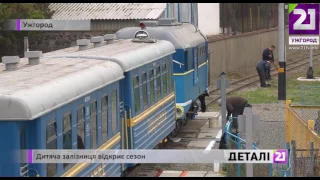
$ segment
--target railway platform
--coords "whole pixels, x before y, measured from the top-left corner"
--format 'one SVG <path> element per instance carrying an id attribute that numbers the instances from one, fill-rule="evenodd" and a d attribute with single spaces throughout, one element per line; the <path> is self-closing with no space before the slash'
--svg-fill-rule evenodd
<path id="1" fill-rule="evenodd" d="M 198 113 L 195 119 L 187 123 L 187 125 L 182 127 L 179 132 L 177 136 L 168 141 L 164 149 L 204 149 L 208 150 L 213 149 L 218 149 L 220 140 L 222 133 L 221 125 L 219 123 L 221 120 L 220 112 L 206 112 L 204 113 Z M 220 169 L 219 164 L 211 164 L 192 164 L 194 165 L 186 164 L 143 164 L 136 169 L 134 171 L 129 177 L 225 177 L 219 170 Z M 209 118 L 214 118 L 213 122 L 209 125 Z"/>
<path id="2" fill-rule="evenodd" d="M 163 172 L 159 172 L 157 177 L 222 177 L 224 176 L 220 174 L 213 171 L 161 171 Z"/>

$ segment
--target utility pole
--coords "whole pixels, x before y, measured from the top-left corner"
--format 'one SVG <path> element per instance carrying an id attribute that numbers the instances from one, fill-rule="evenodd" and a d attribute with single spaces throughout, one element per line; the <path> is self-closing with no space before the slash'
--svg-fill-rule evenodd
<path id="1" fill-rule="evenodd" d="M 310 46 L 309 53 L 309 67 L 307 71 L 307 79 L 313 79 L 314 78 L 313 75 L 312 63 L 313 57 L 313 51 L 312 46 Z"/>
<path id="2" fill-rule="evenodd" d="M 235 18 L 236 14 L 235 3 L 233 3 L 232 12 L 232 34 L 235 35 L 236 35 L 236 16 Z"/>
<path id="3" fill-rule="evenodd" d="M 279 66 L 280 66 L 278 70 L 278 100 L 286 100 L 286 63 L 284 55 L 285 51 L 285 43 L 284 38 L 285 40 L 284 31 L 284 3 L 278 3 L 278 58 Z"/>

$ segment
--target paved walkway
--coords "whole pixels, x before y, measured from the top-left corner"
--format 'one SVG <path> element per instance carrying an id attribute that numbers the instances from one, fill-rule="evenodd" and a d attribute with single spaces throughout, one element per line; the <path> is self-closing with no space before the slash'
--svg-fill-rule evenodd
<path id="1" fill-rule="evenodd" d="M 201 126 L 200 132 L 197 137 L 197 139 L 192 139 L 187 146 L 188 149 L 206 149 L 204 150 L 218 149 L 220 138 L 222 134 L 222 131 L 221 126 L 219 122 L 221 119 L 220 113 L 218 112 L 208 112 L 204 113 L 198 113 L 198 115 L 194 121 L 208 119 L 212 117 L 214 117 L 213 127 L 209 128 L 209 121 L 206 122 L 202 128 Z M 174 171 L 170 170 L 158 171 L 156 177 L 223 177 L 225 176 L 218 172 L 220 168 L 219 169 L 219 164 L 214 164 L 215 173 L 214 171 Z"/>
<path id="2" fill-rule="evenodd" d="M 220 174 L 212 171 L 162 171 L 162 172 L 160 171 L 156 177 L 222 177 L 224 176 Z"/>

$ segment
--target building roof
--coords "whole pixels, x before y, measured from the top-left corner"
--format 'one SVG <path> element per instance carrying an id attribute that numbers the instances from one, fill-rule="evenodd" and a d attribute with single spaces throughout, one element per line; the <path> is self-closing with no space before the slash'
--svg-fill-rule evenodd
<path id="1" fill-rule="evenodd" d="M 51 19 L 58 20 L 118 20 L 151 19 L 158 19 L 164 11 L 166 7 L 166 3 L 51 3 L 49 8 L 55 11 Z"/>
<path id="2" fill-rule="evenodd" d="M 0 64 L 0 120 L 33 120 L 79 98 L 83 98 L 90 93 L 107 85 L 124 78 L 122 69 L 119 65 L 113 62 L 109 61 L 94 60 L 70 58 L 44 58 L 46 57 L 40 59 L 40 64 L 36 65 L 28 65 L 28 60 L 25 58 L 21 59 L 17 70 L 11 71 L 4 71 L 5 66 Z"/>
<path id="3" fill-rule="evenodd" d="M 78 51 L 78 47 L 69 48 L 65 49 L 66 52 L 60 50 L 60 51 L 56 53 L 48 54 L 50 56 L 56 58 L 62 57 L 63 58 L 80 58 L 102 60 L 109 60 L 115 62 L 121 66 L 124 72 L 132 70 L 157 60 L 160 58 L 173 54 L 175 51 L 173 44 L 168 41 L 160 40 L 155 43 L 142 43 L 132 42 L 130 38 L 127 40 L 119 40 L 114 43 L 88 49 L 89 50 Z"/>

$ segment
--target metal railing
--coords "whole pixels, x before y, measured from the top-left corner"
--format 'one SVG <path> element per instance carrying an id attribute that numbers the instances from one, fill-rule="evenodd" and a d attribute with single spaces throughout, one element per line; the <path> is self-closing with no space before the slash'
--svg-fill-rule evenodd
<path id="1" fill-rule="evenodd" d="M 254 164 L 254 167 L 253 165 L 254 171 L 253 176 L 256 177 L 287 177 L 289 176 L 291 171 L 290 166 L 291 161 L 289 157 L 289 160 L 287 164 Z M 232 133 L 232 129 L 231 125 L 233 120 L 238 118 L 234 117 L 230 117 L 224 128 L 225 128 L 225 136 L 228 150 L 229 149 L 246 149 L 246 140 L 242 138 L 241 139 L 240 133 Z M 246 177 L 245 170 L 246 172 L 246 164 L 227 164 L 227 176 L 232 177 Z M 258 150 L 260 150 L 259 149 L 256 142 L 253 142 L 252 147 L 253 149 Z M 286 143 L 286 149 L 288 149 L 289 155 L 290 157 L 290 148 L 289 143 Z"/>

